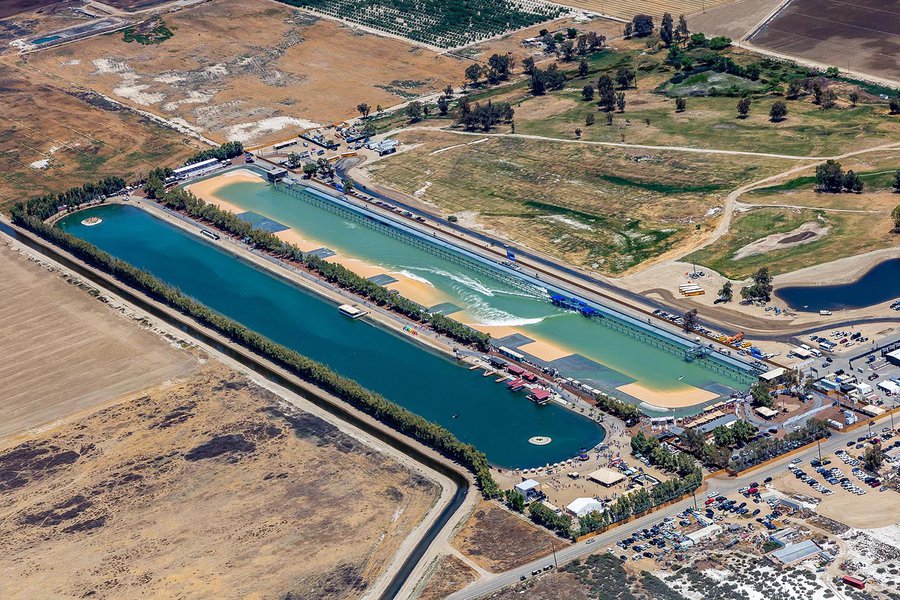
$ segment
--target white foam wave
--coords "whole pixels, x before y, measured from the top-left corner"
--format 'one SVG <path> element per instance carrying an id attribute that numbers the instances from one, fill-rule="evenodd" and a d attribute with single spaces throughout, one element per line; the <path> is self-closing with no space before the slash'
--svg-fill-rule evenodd
<path id="1" fill-rule="evenodd" d="M 414 274 L 409 271 L 404 269 L 404 270 L 395 271 L 396 273 L 405 277 L 412 280 L 423 283 L 431 287 L 435 287 L 433 283 L 427 279 L 423 277 Z"/>
<path id="2" fill-rule="evenodd" d="M 498 295 L 505 295 L 546 300 L 546 295 L 537 290 L 531 292 L 510 288 L 503 289 L 491 287 L 486 283 L 482 281 L 464 274 L 456 272 L 450 272 L 442 269 L 431 267 L 408 267 L 408 269 L 430 273 L 447 278 L 461 286 L 465 289 L 470 290 L 485 297 L 492 297 Z"/>

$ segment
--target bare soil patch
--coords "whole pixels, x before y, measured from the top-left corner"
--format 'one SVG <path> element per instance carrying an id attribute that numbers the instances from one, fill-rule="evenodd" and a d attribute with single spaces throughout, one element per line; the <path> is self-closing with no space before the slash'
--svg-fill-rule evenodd
<path id="1" fill-rule="evenodd" d="M 692 15 L 689 21 L 689 27 L 692 32 L 702 32 L 710 36 L 722 35 L 737 40 L 748 34 L 766 17 L 781 4 L 782 0 L 737 0 L 709 8 L 702 12 Z"/>
<path id="2" fill-rule="evenodd" d="M 579 582 L 574 574 L 564 572 L 551 572 L 540 576 L 536 579 L 532 579 L 526 582 L 505 588 L 498 592 L 487 597 L 491 600 L 515 600 L 525 597 L 535 600 L 587 600 L 592 597 L 588 594 L 588 589 Z"/>
<path id="3" fill-rule="evenodd" d="M 769 235 L 744 246 L 734 253 L 732 260 L 738 260 L 752 256 L 765 253 L 771 250 L 792 247 L 818 239 L 828 234 L 829 228 L 820 222 L 812 221 L 804 223 L 795 229 L 785 233 L 777 233 Z"/>
<path id="4" fill-rule="evenodd" d="M 57 0 L 6 0 L 0 4 L 0 18 L 5 18 L 25 12 L 34 10 L 49 6 L 57 2 Z"/>
<path id="5" fill-rule="evenodd" d="M 440 600 L 461 589 L 477 579 L 477 572 L 454 555 L 445 555 L 438 559 L 439 563 L 422 592 L 417 596 L 418 600 Z"/>
<path id="6" fill-rule="evenodd" d="M 673 14 L 676 19 L 679 14 L 689 15 L 729 1 L 730 0 L 560 0 L 560 4 L 587 11 L 595 12 L 613 17 L 630 20 L 636 14 L 648 14 L 654 17 L 654 25 L 658 26 L 662 15 L 666 12 Z"/>
<path id="7" fill-rule="evenodd" d="M 197 368 L 198 362 L 189 353 L 170 346 L 153 333 L 141 330 L 128 320 L 115 314 L 85 292 L 27 259 L 6 245 L 0 245 L 0 390 L 0 438 L 63 418 L 96 405 L 159 383 L 163 380 L 184 375 Z"/>
<path id="8" fill-rule="evenodd" d="M 465 62 L 392 38 L 379 37 L 266 0 L 220 0 L 166 15 L 165 21 L 175 36 L 151 46 L 124 42 L 121 35 L 103 36 L 31 55 L 27 60 L 34 71 L 48 74 L 169 119 L 179 120 L 218 142 L 234 138 L 251 144 L 284 139 L 317 124 L 329 124 L 359 115 L 355 107 L 361 102 L 388 107 L 462 81 Z"/>
<path id="9" fill-rule="evenodd" d="M 287 407 L 280 398 L 219 365 L 212 365 L 184 382 L 159 388 L 35 437 L 0 453 L 0 483 L 6 486 L 0 502 L 0 533 L 5 541 L 0 567 L 4 573 L 4 598 L 70 597 L 117 598 L 144 596 L 175 598 L 197 597 L 346 599 L 359 597 L 379 575 L 399 545 L 437 499 L 435 485 L 317 417 Z"/>
<path id="10" fill-rule="evenodd" d="M 853 482 L 867 490 L 865 495 L 859 496 L 851 493 L 838 486 L 827 486 L 833 491 L 833 495 L 826 496 L 816 491 L 787 472 L 776 478 L 774 484 L 777 489 L 788 494 L 797 493 L 820 499 L 816 512 L 823 516 L 856 528 L 877 528 L 895 524 L 900 520 L 900 503 L 897 498 L 897 493 L 891 490 L 883 492 L 868 487 L 850 474 L 850 467 L 832 457 L 832 463 L 843 471 Z"/>
<path id="11" fill-rule="evenodd" d="M 900 7 L 897 3 L 880 0 L 857 0 L 851 5 L 830 0 L 792 0 L 782 11 L 749 38 L 753 43 L 782 54 L 792 55 L 900 81 Z"/>
<path id="12" fill-rule="evenodd" d="M 468 557 L 487 570 L 494 572 L 501 572 L 514 568 L 551 552 L 551 545 L 561 548 L 568 543 L 491 502 L 483 502 L 453 541 L 454 545 Z"/>

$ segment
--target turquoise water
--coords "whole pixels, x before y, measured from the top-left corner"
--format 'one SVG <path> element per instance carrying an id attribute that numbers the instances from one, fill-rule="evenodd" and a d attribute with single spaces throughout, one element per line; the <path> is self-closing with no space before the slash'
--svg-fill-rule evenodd
<path id="1" fill-rule="evenodd" d="M 56 35 L 50 35 L 52 36 L 42 37 L 34 40 L 30 43 L 37 45 L 60 39 L 60 36 Z"/>
<path id="2" fill-rule="evenodd" d="M 685 390 L 690 386 L 705 388 L 718 393 L 747 389 L 747 383 L 734 376 L 714 372 L 700 362 L 688 363 L 677 355 L 609 327 L 598 320 L 589 320 L 576 313 L 559 309 L 548 302 L 546 294 L 525 292 L 467 267 L 447 260 L 359 223 L 275 189 L 266 183 L 240 182 L 227 185 L 217 191 L 216 195 L 234 205 L 265 216 L 291 228 L 341 254 L 383 267 L 386 273 L 398 273 L 426 281 L 448 297 L 449 301 L 464 309 L 464 314 L 480 324 L 512 326 L 529 338 L 540 339 L 559 345 L 593 361 L 595 365 L 565 360 L 554 363 L 563 375 L 573 377 L 624 398 L 615 388 L 621 385 L 636 382 L 653 389 L 665 391 Z"/>
<path id="3" fill-rule="evenodd" d="M 365 321 L 355 321 L 342 317 L 333 305 L 281 279 L 256 268 L 133 206 L 111 205 L 91 209 L 63 218 L 61 228 L 152 274 L 221 313 L 274 340 L 327 365 L 405 407 L 451 430 L 460 440 L 473 444 L 485 453 L 493 464 L 510 468 L 538 466 L 574 457 L 581 447 L 597 445 L 606 435 L 602 427 L 586 418 L 553 404 L 541 407 L 485 377 Z M 527 443 L 530 436 L 547 435 L 554 441 L 545 447 Z M 103 221 L 100 225 L 86 226 L 80 222 L 89 216 L 99 216 Z"/>

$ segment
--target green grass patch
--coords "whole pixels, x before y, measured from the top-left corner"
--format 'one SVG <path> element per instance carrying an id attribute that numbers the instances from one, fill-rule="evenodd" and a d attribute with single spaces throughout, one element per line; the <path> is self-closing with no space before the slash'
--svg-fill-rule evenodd
<path id="1" fill-rule="evenodd" d="M 754 209 L 735 218 L 728 233 L 711 246 L 686 256 L 684 260 L 692 261 L 713 269 L 733 279 L 744 279 L 761 267 L 768 267 L 773 274 L 783 273 L 857 254 L 890 245 L 890 241 L 875 235 L 865 235 L 860 233 L 873 226 L 872 216 L 834 213 L 811 209 L 799 210 L 767 207 Z M 781 249 L 774 249 L 738 260 L 734 260 L 734 254 L 746 245 L 775 233 L 786 233 L 809 221 L 819 221 L 829 228 L 828 235 L 811 242 Z"/>
<path id="2" fill-rule="evenodd" d="M 620 186 L 637 188 L 653 192 L 665 194 L 698 193 L 710 193 L 722 189 L 722 185 L 712 184 L 695 186 L 681 185 L 676 185 L 660 182 L 638 181 L 617 176 L 601 174 L 596 177 L 602 180 Z"/>
<path id="3" fill-rule="evenodd" d="M 136 42 L 142 45 L 152 45 L 159 44 L 173 37 L 174 33 L 163 21 L 159 21 L 156 25 L 151 28 L 138 30 L 134 26 L 123 30 L 123 41 L 127 43 Z"/>

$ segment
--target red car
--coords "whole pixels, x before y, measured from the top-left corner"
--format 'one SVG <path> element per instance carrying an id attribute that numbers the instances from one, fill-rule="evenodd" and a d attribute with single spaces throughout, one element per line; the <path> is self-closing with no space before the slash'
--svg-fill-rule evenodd
<path id="1" fill-rule="evenodd" d="M 716 502 L 715 498 L 709 498 L 705 501 L 705 505 L 708 506 Z"/>

